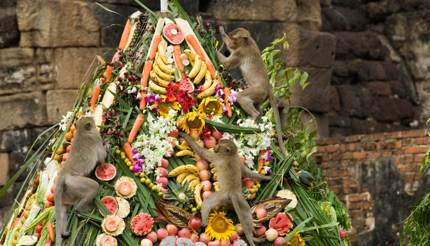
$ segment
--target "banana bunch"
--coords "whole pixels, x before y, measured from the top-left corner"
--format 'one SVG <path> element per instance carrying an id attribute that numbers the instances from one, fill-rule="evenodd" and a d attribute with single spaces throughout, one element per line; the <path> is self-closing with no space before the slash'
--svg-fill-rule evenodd
<path id="1" fill-rule="evenodd" d="M 197 54 L 192 51 L 188 49 L 187 49 L 183 51 L 187 56 L 192 66 L 192 68 L 188 75 L 189 78 L 192 79 L 194 84 L 199 84 L 205 77 L 207 73 L 209 73 L 208 69 L 207 68 L 206 62 L 200 58 Z"/>
<path id="2" fill-rule="evenodd" d="M 196 203 L 197 206 L 200 207 L 202 206 L 203 201 L 201 196 L 202 188 L 203 190 L 203 186 L 201 183 L 197 185 L 194 190 L 194 199 Z"/>
<path id="3" fill-rule="evenodd" d="M 175 79 L 174 74 L 176 69 L 170 64 L 172 63 L 171 52 L 167 52 L 168 49 L 166 41 L 162 40 L 159 44 L 157 48 L 157 52 L 155 57 L 155 61 L 153 65 L 152 70 L 149 75 L 150 75 L 150 80 L 148 85 L 152 91 L 156 92 L 160 94 L 166 94 L 167 92 L 166 88 L 169 84 L 169 83 Z"/>
<path id="4" fill-rule="evenodd" d="M 213 163 L 211 163 L 210 166 L 211 167 L 210 171 L 212 174 L 212 176 L 215 182 L 213 183 L 214 189 L 215 191 L 219 191 L 219 187 L 218 176 L 217 171 Z"/>
<path id="5" fill-rule="evenodd" d="M 181 144 L 175 146 L 180 150 L 174 154 L 178 157 L 185 156 L 189 156 L 194 157 L 194 153 L 190 148 L 188 144 L 185 141 L 181 141 Z"/>
<path id="6" fill-rule="evenodd" d="M 186 164 L 188 165 L 183 165 L 176 168 L 169 172 L 168 176 L 171 177 L 176 177 L 176 181 L 181 184 L 183 185 L 188 184 L 189 189 L 193 191 L 195 190 L 197 186 L 201 184 L 199 176 L 199 170 L 195 165 L 191 164 Z"/>

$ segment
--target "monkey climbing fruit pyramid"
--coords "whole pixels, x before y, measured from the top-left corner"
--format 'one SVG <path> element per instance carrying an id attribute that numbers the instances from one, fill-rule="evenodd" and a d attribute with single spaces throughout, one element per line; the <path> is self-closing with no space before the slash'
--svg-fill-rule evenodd
<path id="1" fill-rule="evenodd" d="M 200 158 L 180 136 L 179 132 L 186 132 L 200 145 L 211 151 L 222 137 L 232 139 L 238 148 L 241 164 L 260 174 L 273 176 L 270 182 L 260 182 L 247 178 L 243 179 L 243 195 L 250 205 L 255 226 L 255 236 L 264 245 L 286 242 L 290 245 L 303 245 L 305 239 L 309 245 L 346 245 L 347 241 L 339 238 L 339 231 L 347 226 L 343 209 L 337 199 L 323 186 L 316 188 L 302 185 L 298 173 L 300 166 L 292 164 L 303 161 L 300 143 L 287 144 L 289 156 L 282 155 L 276 143 L 270 108 L 265 107 L 262 116 L 256 121 L 249 120 L 236 102 L 236 94 L 241 90 L 229 74 L 221 72 L 216 56 L 214 31 L 191 19 L 176 1 L 170 1 L 170 12 L 161 17 L 146 13 L 136 12 L 128 18 L 117 49 L 109 63 L 96 58 L 85 75 L 75 106 L 60 123 L 52 127 L 40 136 L 38 143 L 39 148 L 32 151 L 22 168 L 31 170 L 23 190 L 19 195 L 10 217 L 2 231 L 0 242 L 6 245 L 51 245 L 56 240 L 52 226 L 55 222 L 53 190 L 57 173 L 73 149 L 71 145 L 76 120 L 84 115 L 92 115 L 103 138 L 108 154 L 106 160 L 95 170 L 94 179 L 101 184 L 92 211 L 87 212 L 69 211 L 69 222 L 67 226 L 71 233 L 63 242 L 72 245 L 175 245 L 244 245 L 246 240 L 237 215 L 226 208 L 210 212 L 207 226 L 202 225 L 200 212 L 204 201 L 220 188 L 217 171 L 212 163 Z M 279 53 L 273 47 L 270 52 L 274 51 L 273 58 Z M 322 182 L 317 176 L 315 182 Z M 5 186 L 0 194 L 4 194 Z"/>

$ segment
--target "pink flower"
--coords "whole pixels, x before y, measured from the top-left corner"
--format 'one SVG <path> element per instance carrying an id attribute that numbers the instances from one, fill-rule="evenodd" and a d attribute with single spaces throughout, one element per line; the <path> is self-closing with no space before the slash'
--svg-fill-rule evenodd
<path id="1" fill-rule="evenodd" d="M 269 226 L 277 231 L 279 231 L 278 232 L 280 236 L 284 236 L 286 234 L 293 228 L 293 224 L 290 217 L 286 214 L 284 213 L 280 213 L 270 220 Z"/>
<path id="2" fill-rule="evenodd" d="M 151 232 L 153 224 L 154 224 L 154 219 L 149 214 L 145 213 L 140 213 L 132 218 L 130 223 L 131 225 L 131 229 L 133 233 L 139 236 L 142 236 L 147 234 L 150 232 Z"/>

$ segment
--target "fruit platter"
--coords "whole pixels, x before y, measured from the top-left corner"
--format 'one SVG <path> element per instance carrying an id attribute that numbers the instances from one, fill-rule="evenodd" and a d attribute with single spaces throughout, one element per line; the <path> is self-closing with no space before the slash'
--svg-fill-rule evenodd
<path id="1" fill-rule="evenodd" d="M 259 182 L 250 178 L 243 178 L 242 193 L 251 208 L 255 237 L 261 239 L 259 245 L 348 245 L 347 233 L 350 223 L 344 206 L 327 187 L 311 158 L 315 148 L 313 135 L 307 130 L 297 127 L 299 110 L 289 110 L 291 121 L 286 130 L 295 133 L 286 140 L 287 155 L 282 154 L 277 145 L 271 107 L 266 105 L 263 114 L 255 121 L 249 119 L 237 103 L 238 83 L 227 72 L 223 72 L 215 53 L 219 45 L 212 27 L 189 17 L 177 1 L 170 1 L 168 13 L 155 14 L 145 7 L 128 18 L 116 52 L 107 62 L 99 57 L 95 58 L 85 75 L 74 108 L 64 116 L 62 121 L 42 133 L 22 167 L 30 170 L 23 189 L 19 193 L 9 219 L 2 230 L 0 245 L 54 245 L 56 220 L 55 211 L 55 184 L 57 175 L 73 149 L 71 143 L 76 135 L 76 121 L 83 116 L 92 116 L 101 135 L 107 151 L 106 161 L 97 165 L 91 177 L 99 183 L 99 189 L 92 210 L 88 212 L 68 211 L 69 217 L 67 227 L 71 232 L 69 237 L 63 239 L 63 245 L 139 245 L 143 246 L 162 245 L 248 245 L 241 225 L 234 211 L 223 207 L 210 212 L 207 225 L 203 225 L 200 213 L 203 201 L 220 189 L 217 171 L 213 164 L 197 155 L 179 133 L 186 133 L 200 145 L 211 152 L 222 138 L 232 139 L 238 148 L 241 164 L 259 174 L 272 177 L 270 181 Z M 285 37 L 274 41 L 263 53 L 269 72 L 276 74 L 279 66 L 272 67 L 273 61 L 280 62 L 279 56 L 286 42 Z M 293 69 L 289 81 L 307 80 L 305 74 Z"/>

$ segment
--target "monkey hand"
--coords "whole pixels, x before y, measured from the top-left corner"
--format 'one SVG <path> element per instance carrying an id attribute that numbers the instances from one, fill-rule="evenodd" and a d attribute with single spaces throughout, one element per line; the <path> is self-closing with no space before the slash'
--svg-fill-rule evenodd
<path id="1" fill-rule="evenodd" d="M 219 31 L 221 35 L 225 35 L 226 34 L 224 29 L 223 25 L 220 25 L 219 27 Z"/>

